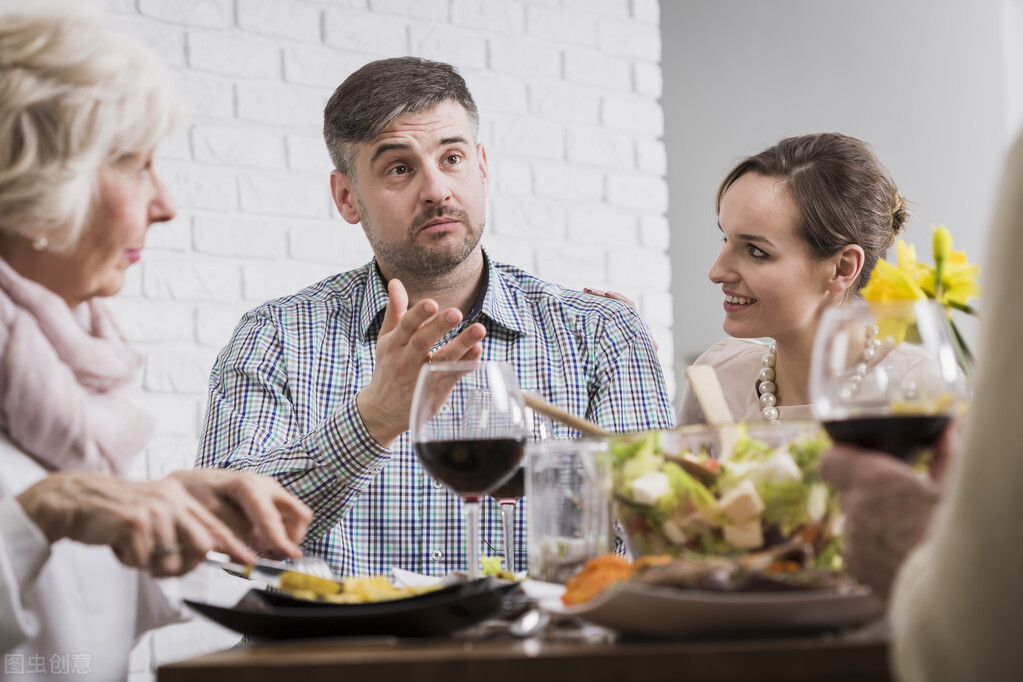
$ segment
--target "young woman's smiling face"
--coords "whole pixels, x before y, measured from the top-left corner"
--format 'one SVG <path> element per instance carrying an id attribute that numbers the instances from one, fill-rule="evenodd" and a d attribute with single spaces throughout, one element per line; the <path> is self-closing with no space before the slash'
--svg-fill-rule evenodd
<path id="1" fill-rule="evenodd" d="M 721 198 L 718 223 L 724 238 L 724 245 L 708 274 L 712 282 L 721 285 L 726 315 L 723 327 L 728 335 L 743 338 L 772 337 L 780 343 L 789 338 L 812 339 L 821 314 L 835 299 L 828 286 L 832 262 L 813 258 L 809 246 L 799 231 L 799 212 L 785 185 L 777 179 L 749 172 L 734 181 Z"/>

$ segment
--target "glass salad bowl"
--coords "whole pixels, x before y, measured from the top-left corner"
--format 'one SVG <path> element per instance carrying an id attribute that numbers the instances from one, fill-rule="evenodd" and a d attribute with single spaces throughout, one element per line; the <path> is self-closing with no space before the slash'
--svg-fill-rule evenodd
<path id="1" fill-rule="evenodd" d="M 634 433 L 608 438 L 613 462 L 613 490 L 616 516 L 624 528 L 627 547 L 634 558 L 656 555 L 700 557 L 769 554 L 771 549 L 800 547 L 803 567 L 836 569 L 840 567 L 839 513 L 836 495 L 820 479 L 817 461 L 830 444 L 827 435 L 816 421 L 755 424 L 722 427 L 692 426 L 680 429 Z"/>

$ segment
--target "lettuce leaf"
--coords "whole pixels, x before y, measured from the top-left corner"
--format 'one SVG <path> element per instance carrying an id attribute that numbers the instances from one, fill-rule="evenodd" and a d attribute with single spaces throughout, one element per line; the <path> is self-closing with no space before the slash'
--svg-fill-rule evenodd
<path id="1" fill-rule="evenodd" d="M 765 441 L 748 437 L 744 434 L 736 443 L 732 451 L 730 459 L 734 461 L 757 461 L 769 457 L 773 450 Z"/>
<path id="2" fill-rule="evenodd" d="M 789 452 L 800 469 L 806 482 L 814 482 L 820 480 L 818 463 L 823 453 L 831 444 L 830 440 L 825 437 L 813 439 L 809 438 L 794 440 L 789 447 Z"/>
<path id="3" fill-rule="evenodd" d="M 810 486 L 804 482 L 762 482 L 757 485 L 757 491 L 766 505 L 762 517 L 764 524 L 777 525 L 782 535 L 788 537 L 797 527 L 811 522 L 807 503 L 810 490 Z"/>
<path id="4" fill-rule="evenodd" d="M 717 505 L 715 497 L 707 487 L 688 473 L 675 462 L 666 462 L 662 469 L 669 479 L 673 494 L 658 501 L 658 506 L 662 507 L 669 515 L 677 516 L 680 510 L 682 515 L 687 515 L 692 512 L 698 512 L 706 519 L 713 515 Z"/>
<path id="5" fill-rule="evenodd" d="M 659 450 L 659 434 L 656 430 L 640 434 L 609 438 L 609 449 L 616 463 L 622 463 L 633 458 L 656 454 Z"/>

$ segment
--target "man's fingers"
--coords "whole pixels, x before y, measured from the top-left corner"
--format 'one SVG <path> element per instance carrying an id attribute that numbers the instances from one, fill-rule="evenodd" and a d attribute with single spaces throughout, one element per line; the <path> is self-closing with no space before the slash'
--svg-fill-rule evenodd
<path id="1" fill-rule="evenodd" d="M 386 307 L 384 317 L 381 328 L 381 334 L 388 333 L 397 327 L 408 307 L 408 295 L 402 283 L 397 279 L 392 279 L 388 284 L 388 289 L 389 301 Z"/>
<path id="2" fill-rule="evenodd" d="M 459 335 L 437 351 L 431 358 L 435 361 L 471 361 L 479 358 L 482 352 L 480 341 L 486 336 L 486 329 L 482 324 L 474 323 L 462 331 Z"/>
<path id="3" fill-rule="evenodd" d="M 438 317 L 437 313 L 438 309 L 436 302 L 431 299 L 426 299 L 417 303 L 405 313 L 397 326 L 389 335 L 389 339 L 397 346 L 404 346 L 413 342 L 417 338 L 426 336 L 429 332 L 424 333 L 425 328 Z M 427 344 L 427 351 L 430 345 L 445 332 L 441 331 L 433 340 L 421 341 L 419 345 Z"/>

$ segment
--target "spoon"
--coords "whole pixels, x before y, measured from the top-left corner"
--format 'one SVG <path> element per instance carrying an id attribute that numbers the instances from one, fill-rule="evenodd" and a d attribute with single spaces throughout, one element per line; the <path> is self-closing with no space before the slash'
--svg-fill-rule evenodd
<path id="1" fill-rule="evenodd" d="M 509 633 L 518 638 L 529 638 L 543 631 L 550 621 L 550 614 L 538 608 L 533 608 L 526 611 L 513 621 L 509 626 Z"/>

